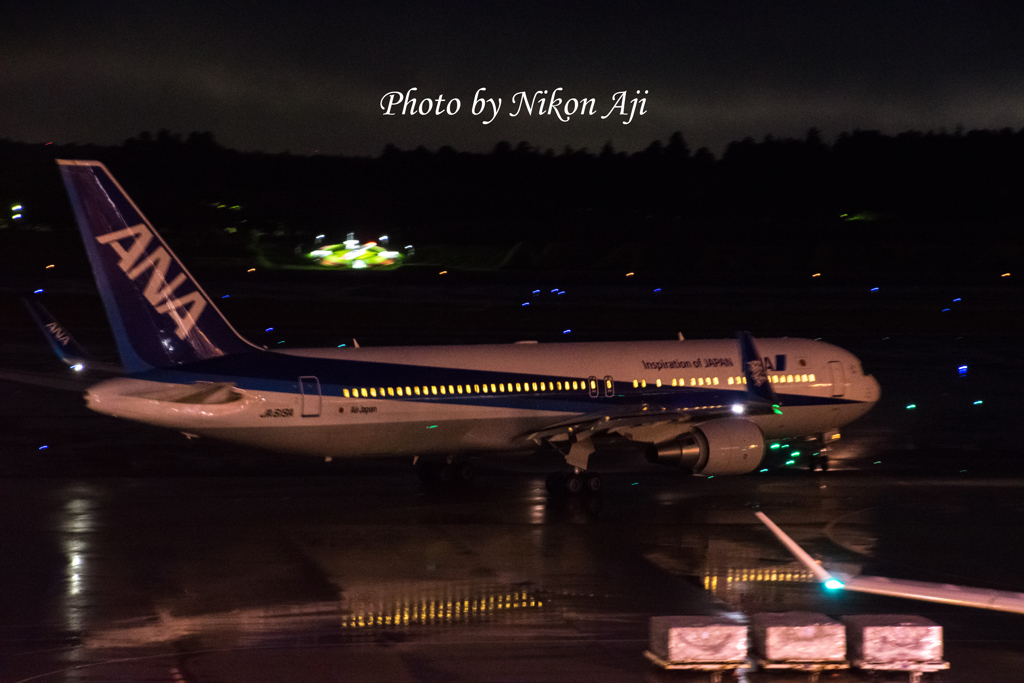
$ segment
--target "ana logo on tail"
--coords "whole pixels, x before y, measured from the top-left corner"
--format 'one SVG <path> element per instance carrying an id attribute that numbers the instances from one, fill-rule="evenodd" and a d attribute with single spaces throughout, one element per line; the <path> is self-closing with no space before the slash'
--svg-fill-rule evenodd
<path id="1" fill-rule="evenodd" d="M 133 281 L 150 269 L 149 279 L 143 291 L 143 295 L 157 313 L 170 315 L 176 326 L 176 336 L 183 340 L 195 325 L 207 304 L 203 296 L 196 290 L 174 299 L 174 291 L 187 280 L 185 273 L 178 273 L 171 282 L 166 281 L 168 270 L 174 259 L 162 245 L 150 253 L 145 253 L 153 237 L 147 225 L 141 223 L 127 228 L 96 237 L 97 243 L 109 245 L 120 258 L 118 266 Z M 120 242 L 129 238 L 133 240 L 126 249 Z"/>

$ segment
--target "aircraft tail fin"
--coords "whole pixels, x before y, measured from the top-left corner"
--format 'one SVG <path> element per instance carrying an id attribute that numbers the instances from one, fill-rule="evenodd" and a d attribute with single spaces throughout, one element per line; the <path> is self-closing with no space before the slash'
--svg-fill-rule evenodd
<path id="1" fill-rule="evenodd" d="M 37 299 L 33 298 L 23 297 L 22 301 L 31 316 L 46 338 L 49 345 L 58 358 L 67 365 L 75 369 L 82 369 L 86 363 L 91 361 L 91 357 L 79 343 L 73 338 L 68 330 L 61 325 Z"/>
<path id="2" fill-rule="evenodd" d="M 235 331 L 104 165 L 97 161 L 58 160 L 63 178 L 115 338 L 125 371 L 129 373 L 180 365 L 256 348 Z"/>

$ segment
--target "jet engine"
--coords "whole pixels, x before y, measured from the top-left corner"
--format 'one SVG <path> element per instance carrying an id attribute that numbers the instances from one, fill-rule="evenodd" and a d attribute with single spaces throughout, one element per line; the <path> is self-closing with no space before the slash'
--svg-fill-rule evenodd
<path id="1" fill-rule="evenodd" d="M 755 424 L 742 418 L 725 418 L 694 425 L 691 430 L 670 440 L 652 445 L 647 453 L 648 462 L 688 469 L 695 473 L 707 475 L 732 475 L 749 473 L 758 468 L 764 456 L 765 444 L 763 434 Z"/>

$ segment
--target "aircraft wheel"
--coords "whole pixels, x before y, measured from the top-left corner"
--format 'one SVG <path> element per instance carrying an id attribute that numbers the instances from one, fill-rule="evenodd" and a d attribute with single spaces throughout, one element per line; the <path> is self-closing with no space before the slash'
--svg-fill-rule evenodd
<path id="1" fill-rule="evenodd" d="M 564 487 L 567 492 L 573 495 L 579 494 L 583 489 L 583 480 L 578 476 L 574 474 L 566 477 Z"/>
<path id="2" fill-rule="evenodd" d="M 465 483 L 470 482 L 475 476 L 475 468 L 469 463 L 457 463 L 452 466 L 456 469 L 455 474 L 458 481 Z"/>
<path id="3" fill-rule="evenodd" d="M 602 489 L 603 485 L 603 481 L 599 474 L 592 473 L 588 473 L 584 478 L 583 482 L 585 490 L 591 493 L 596 493 Z"/>
<path id="4" fill-rule="evenodd" d="M 553 472 L 546 477 L 546 488 L 548 492 L 553 494 L 562 493 L 565 491 L 565 475 L 561 472 Z"/>

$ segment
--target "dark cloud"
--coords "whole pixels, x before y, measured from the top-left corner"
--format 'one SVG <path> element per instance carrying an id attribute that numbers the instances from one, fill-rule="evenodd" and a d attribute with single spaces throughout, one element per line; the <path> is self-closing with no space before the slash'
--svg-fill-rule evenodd
<path id="1" fill-rule="evenodd" d="M 829 135 L 858 127 L 887 130 L 1023 126 L 1024 8 L 994 3 L 911 2 L 637 3 L 487 3 L 475 2 L 281 3 L 70 3 L 8 2 L 0 32 L 0 137 L 32 141 L 118 142 L 145 129 L 212 130 L 223 143 L 245 149 L 375 154 L 389 141 L 403 147 L 452 145 L 460 149 L 489 149 L 500 139 L 525 140 L 543 148 L 598 148 L 610 139 L 620 149 L 634 149 L 681 129 L 692 145 L 718 148 L 741 136 L 800 135 L 814 125 Z M 603 114 L 617 90 L 649 90 L 648 115 L 625 127 L 615 119 L 576 118 L 566 124 L 549 117 L 501 117 L 488 127 L 469 114 L 470 99 L 479 86 L 508 103 L 514 92 L 560 88 L 566 96 L 595 97 Z M 382 117 L 378 104 L 384 93 L 416 86 L 422 95 L 460 97 L 464 106 L 457 117 Z"/>

